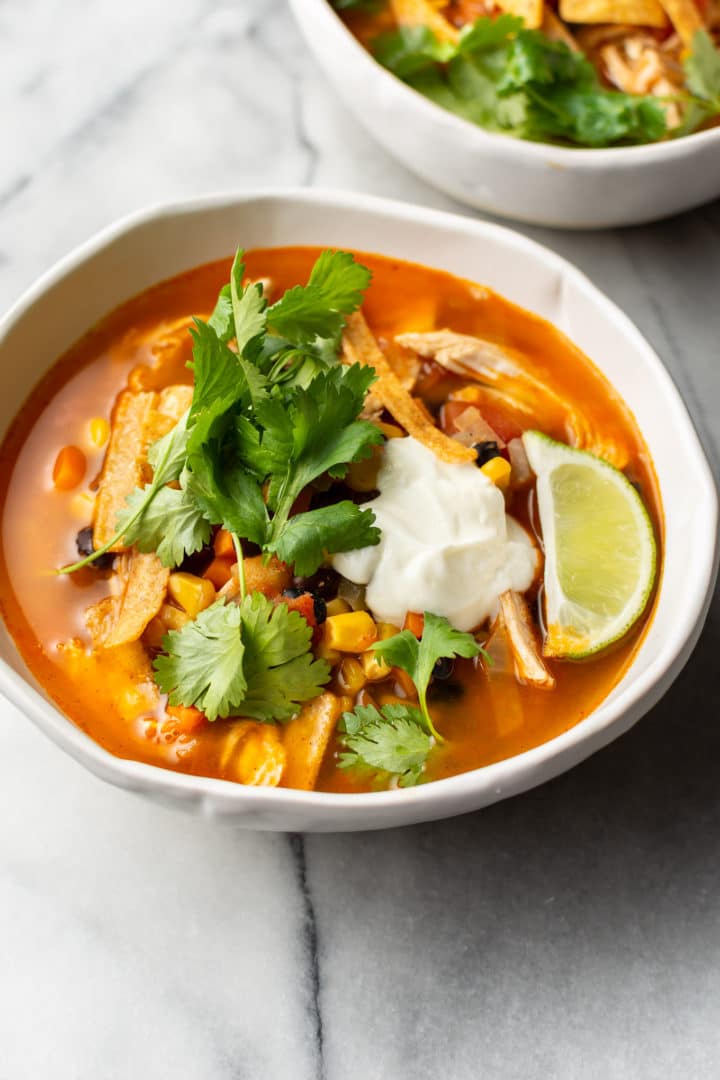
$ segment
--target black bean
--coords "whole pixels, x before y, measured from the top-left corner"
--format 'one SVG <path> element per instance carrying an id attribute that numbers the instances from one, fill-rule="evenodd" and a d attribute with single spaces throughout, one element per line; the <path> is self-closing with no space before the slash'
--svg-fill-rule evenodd
<path id="1" fill-rule="evenodd" d="M 454 670 L 454 660 L 450 657 L 441 657 L 435 663 L 432 674 L 432 678 L 440 680 L 446 680 L 450 678 Z"/>
<path id="2" fill-rule="evenodd" d="M 79 531 L 76 537 L 76 548 L 79 554 L 84 557 L 88 557 L 95 553 L 95 549 L 93 543 L 93 530 L 92 526 L 87 526 Z M 114 562 L 115 556 L 112 552 L 107 552 L 93 560 L 89 565 L 94 567 L 99 570 L 106 570 L 111 568 Z"/>
<path id="3" fill-rule="evenodd" d="M 302 592 L 307 591 L 325 600 L 333 599 L 337 594 L 340 576 L 332 567 L 323 567 L 310 577 L 294 577 L 294 583 Z"/>
<path id="4" fill-rule="evenodd" d="M 476 453 L 478 466 L 482 466 L 494 458 L 502 456 L 496 441 L 492 440 L 476 443 L 473 447 Z"/>
<path id="5" fill-rule="evenodd" d="M 292 586 L 283 590 L 283 596 L 289 599 L 296 599 L 308 592 L 309 590 L 303 587 L 296 586 Z"/>
<path id="6" fill-rule="evenodd" d="M 327 618 L 327 606 L 323 597 L 313 592 L 313 601 L 316 624 L 319 625 L 325 622 Z"/>

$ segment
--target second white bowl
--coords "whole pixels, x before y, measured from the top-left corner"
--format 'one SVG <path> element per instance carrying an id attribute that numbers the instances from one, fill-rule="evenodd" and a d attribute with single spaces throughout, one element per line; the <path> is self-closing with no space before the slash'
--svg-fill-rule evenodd
<path id="1" fill-rule="evenodd" d="M 402 82 L 376 62 L 349 32 L 326 0 L 290 0 L 290 5 L 311 50 L 340 97 L 372 135 L 405 166 L 430 183 L 468 205 L 522 222 L 565 228 L 603 228 L 648 222 L 694 207 L 720 195 L 720 127 L 663 143 L 607 149 L 575 149 L 525 141 L 489 132 L 441 108 Z"/>

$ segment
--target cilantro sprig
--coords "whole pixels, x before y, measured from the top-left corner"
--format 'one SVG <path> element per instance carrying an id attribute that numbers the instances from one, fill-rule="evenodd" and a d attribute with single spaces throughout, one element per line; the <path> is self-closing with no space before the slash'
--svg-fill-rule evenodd
<path id="1" fill-rule="evenodd" d="M 312 630 L 303 618 L 283 604 L 274 605 L 262 593 L 248 594 L 239 606 L 217 601 L 179 631 L 170 631 L 163 640 L 164 652 L 153 661 L 157 683 L 172 705 L 197 706 L 210 721 L 236 714 L 266 722 L 289 720 L 304 702 L 318 695 L 329 678 L 330 670 L 326 661 L 314 659 L 310 649 Z"/>
<path id="2" fill-rule="evenodd" d="M 396 776 L 400 787 L 413 786 L 421 780 L 427 759 L 435 740 L 425 729 L 423 716 L 417 708 L 390 704 L 379 709 L 374 706 L 358 706 L 355 711 L 344 713 L 339 723 L 339 740 L 345 750 L 339 754 L 338 761 L 341 768 L 377 771 Z"/>
<path id="3" fill-rule="evenodd" d="M 668 133 L 664 106 L 657 97 L 631 95 L 603 88 L 592 64 L 580 53 L 574 52 L 565 43 L 551 40 L 542 31 L 524 29 L 522 19 L 506 13 L 494 18 L 481 18 L 463 29 L 457 42 L 441 42 L 427 26 L 410 26 L 380 35 L 373 44 L 374 55 L 385 67 L 437 104 L 482 127 L 529 140 L 569 142 L 580 146 L 597 147 L 657 141 Z"/>
<path id="4" fill-rule="evenodd" d="M 428 709 L 427 694 L 434 666 L 439 659 L 456 657 L 473 658 L 483 653 L 482 649 L 472 635 L 455 629 L 445 618 L 425 611 L 423 633 L 419 640 L 410 630 L 405 630 L 383 641 L 377 642 L 370 648 L 390 665 L 401 668 L 411 677 L 417 690 L 421 716 L 426 729 L 440 743 L 443 739 L 436 730 Z"/>
<path id="5" fill-rule="evenodd" d="M 192 329 L 194 386 L 191 408 L 173 431 L 150 447 L 149 460 L 155 472 L 151 483 L 133 491 L 118 519 L 116 535 L 100 550 L 60 572 L 69 573 L 89 563 L 120 542 L 156 553 L 165 566 L 173 567 L 207 543 L 212 526 L 223 526 L 239 541 L 246 540 L 296 566 L 297 573 L 312 574 L 328 554 L 379 542 L 373 513 L 348 502 L 292 516 L 293 506 L 303 489 L 327 471 L 335 479 L 343 476 L 349 464 L 368 456 L 383 438 L 376 426 L 358 418 L 374 376 L 372 368 L 339 364 L 338 350 L 345 317 L 359 307 L 371 274 L 346 251 L 323 251 L 314 266 L 306 285 L 291 288 L 269 307 L 260 283 L 243 284 L 246 271 L 242 249 L 233 261 L 229 283 L 223 287 L 209 321 L 196 320 Z M 177 480 L 179 488 L 166 487 Z"/>

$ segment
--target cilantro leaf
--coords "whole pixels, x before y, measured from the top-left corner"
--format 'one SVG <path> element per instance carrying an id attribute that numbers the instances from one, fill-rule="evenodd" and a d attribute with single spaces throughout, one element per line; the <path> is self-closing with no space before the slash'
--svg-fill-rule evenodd
<path id="1" fill-rule="evenodd" d="M 280 560 L 294 566 L 296 575 L 309 576 L 319 568 L 327 554 L 376 545 L 380 540 L 380 530 L 375 524 L 375 516 L 371 510 L 363 510 L 348 499 L 339 503 L 292 516 L 271 548 Z"/>
<path id="2" fill-rule="evenodd" d="M 707 30 L 697 30 L 693 37 L 691 54 L 684 61 L 684 68 L 688 87 L 692 93 L 702 100 L 710 103 L 714 112 L 720 112 L 720 51 L 715 46 Z"/>
<path id="3" fill-rule="evenodd" d="M 172 429 L 164 436 L 152 444 L 148 451 L 148 460 L 153 469 L 152 488 L 156 491 L 166 484 L 179 479 L 185 465 L 187 448 L 188 434 L 189 412 L 186 412 Z"/>
<path id="4" fill-rule="evenodd" d="M 231 292 L 230 283 L 224 285 L 220 291 L 214 310 L 206 323 L 223 343 L 229 342 L 233 337 L 235 332 Z"/>
<path id="5" fill-rule="evenodd" d="M 327 250 L 322 252 L 312 270 L 307 285 L 291 288 L 267 310 L 267 321 L 274 332 L 296 345 L 304 345 L 314 342 L 316 338 L 334 339 L 340 336 L 346 316 L 360 307 L 363 294 L 369 283 L 371 275 L 369 270 L 357 262 L 349 252 Z"/>
<path id="6" fill-rule="evenodd" d="M 628 95 L 603 87 L 593 66 L 582 54 L 575 52 L 564 43 L 551 40 L 542 31 L 523 29 L 521 20 L 507 13 L 494 18 L 481 18 L 464 29 L 456 43 L 440 42 L 428 27 L 407 27 L 378 37 L 371 45 L 375 56 L 384 66 L 437 104 L 486 129 L 538 141 L 558 141 L 593 147 L 654 141 L 667 134 L 667 120 L 662 102 L 657 97 Z M 709 38 L 702 48 L 702 85 L 715 84 L 715 67 L 707 47 L 713 48 Z"/>
<path id="7" fill-rule="evenodd" d="M 243 259 L 244 253 L 239 249 L 235 257 L 231 271 L 230 292 L 234 321 L 235 337 L 239 354 L 244 355 L 250 346 L 266 333 L 266 313 L 267 301 L 263 298 L 262 284 L 256 283 L 243 287 L 242 283 L 245 271 Z"/>
<path id="8" fill-rule="evenodd" d="M 243 666 L 245 648 L 240 631 L 241 615 L 239 607 L 219 601 L 200 613 L 197 618 L 178 631 L 171 631 L 162 639 L 166 654 L 158 656 L 153 663 L 157 683 L 162 691 L 169 694 L 170 705 L 195 705 L 211 720 L 228 716 L 243 701 L 247 687 Z"/>
<path id="9" fill-rule="evenodd" d="M 201 446 L 190 456 L 187 486 L 198 505 L 211 523 L 222 525 L 225 529 L 262 547 L 266 541 L 268 526 L 268 516 L 260 484 L 244 467 L 241 462 L 225 456 L 222 444 L 218 441 L 211 441 Z"/>
<path id="10" fill-rule="evenodd" d="M 427 701 L 427 691 L 435 664 L 439 658 L 458 656 L 471 659 L 483 651 L 472 635 L 456 629 L 443 617 L 425 611 L 423 633 L 420 641 L 408 629 L 384 641 L 375 643 L 371 648 L 392 666 L 399 667 L 409 674 L 416 686 L 422 716 L 428 731 L 439 739 L 428 710 Z"/>
<path id="11" fill-rule="evenodd" d="M 129 546 L 134 545 L 142 552 L 155 552 L 165 567 L 177 567 L 186 556 L 200 550 L 210 539 L 211 527 L 191 493 L 184 488 L 163 487 L 148 502 L 147 487 L 143 489 L 136 488 L 126 500 L 127 508 L 118 514 L 118 530 L 122 532 L 124 543 Z"/>
<path id="12" fill-rule="evenodd" d="M 353 713 L 344 712 L 339 725 L 340 741 L 347 750 L 339 755 L 340 768 L 356 768 L 377 770 L 398 776 L 398 782 L 401 787 L 413 786 L 420 781 L 429 754 L 434 744 L 433 739 L 425 729 L 423 716 L 417 708 L 390 704 L 379 709 L 374 706 L 358 706 Z"/>
<path id="13" fill-rule="evenodd" d="M 282 604 L 276 606 L 261 593 L 252 593 L 239 606 L 218 601 L 179 631 L 171 631 L 162 641 L 167 654 L 158 656 L 154 662 L 157 683 L 173 705 L 195 705 L 211 720 L 232 715 L 240 715 L 268 722 L 291 719 L 303 702 L 318 695 L 329 678 L 330 668 L 326 661 L 314 659 L 310 649 L 312 631 L 305 620 Z"/>

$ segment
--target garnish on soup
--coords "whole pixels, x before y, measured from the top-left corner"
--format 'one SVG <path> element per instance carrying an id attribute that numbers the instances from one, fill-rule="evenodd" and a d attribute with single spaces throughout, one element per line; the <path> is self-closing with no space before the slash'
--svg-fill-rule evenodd
<path id="1" fill-rule="evenodd" d="M 622 675 L 638 643 L 654 585 L 659 510 L 652 468 L 631 415 L 590 362 L 549 325 L 478 286 L 417 266 L 343 252 L 275 248 L 200 268 L 148 291 L 111 314 L 56 365 L 23 408 L 2 447 L 3 539 L 0 562 L 3 614 L 29 667 L 67 714 L 114 754 L 247 784 L 350 792 L 415 785 L 495 761 L 547 740 L 588 715 Z M 38 519 L 44 527 L 28 534 L 17 523 Z"/>
<path id="2" fill-rule="evenodd" d="M 332 0 L 334 7 L 381 64 L 426 97 L 459 116 L 486 129 L 526 139 L 588 147 L 640 144 L 683 135 L 717 123 L 720 116 L 720 10 L 714 0 L 561 0 L 558 4 L 535 0 Z"/>

